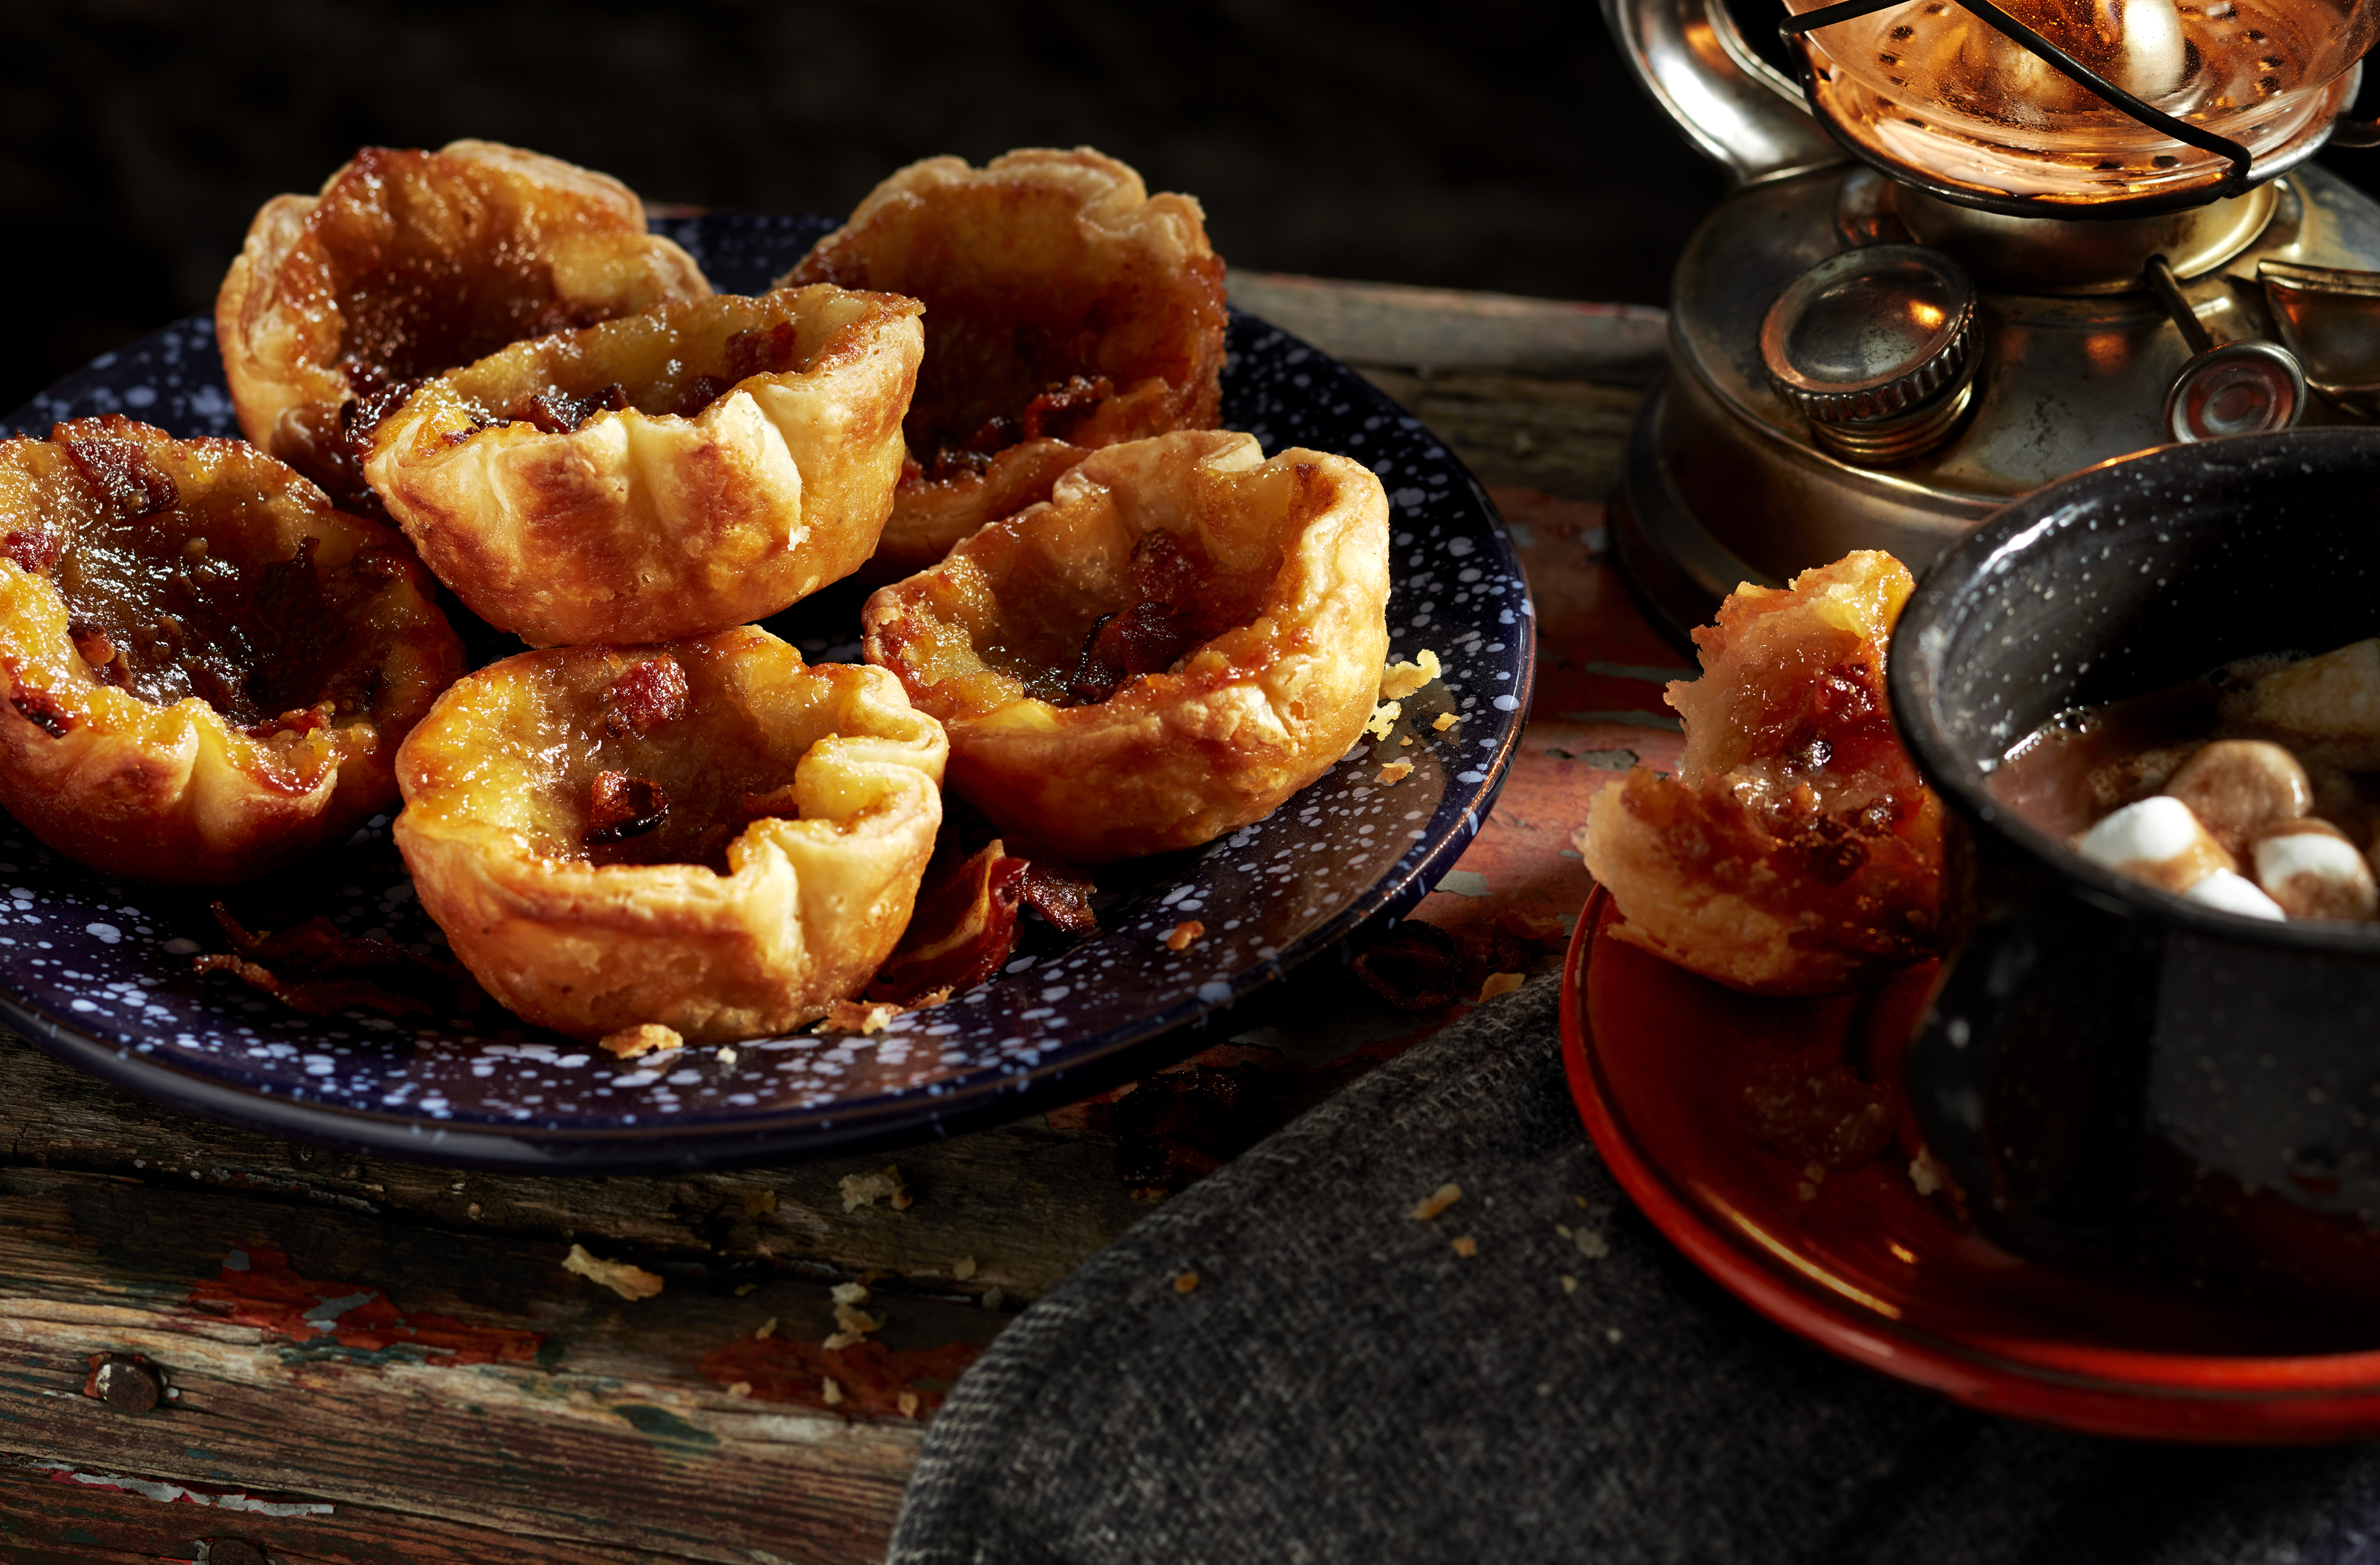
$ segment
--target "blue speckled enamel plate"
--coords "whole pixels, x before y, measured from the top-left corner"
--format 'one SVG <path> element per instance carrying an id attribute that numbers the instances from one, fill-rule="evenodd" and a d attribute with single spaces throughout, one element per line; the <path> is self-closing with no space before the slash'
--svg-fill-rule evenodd
<path id="1" fill-rule="evenodd" d="M 1492 507 L 1460 463 L 1413 419 L 1347 369 L 1254 318 L 1232 319 L 1222 422 L 1257 434 L 1267 452 L 1299 444 L 1355 456 L 1379 472 L 1392 500 L 1391 639 L 1399 657 L 1432 648 L 1447 669 L 1442 682 L 1408 699 L 1398 736 L 1364 746 L 1269 818 L 1204 847 L 1102 872 L 1098 935 L 1072 942 L 1036 922 L 1003 975 L 937 1009 L 903 1016 L 874 1036 L 802 1034 L 744 1044 L 729 1064 L 700 1049 L 641 1069 L 550 1034 L 489 1022 L 418 1025 L 363 1012 L 326 1020 L 293 1013 L 226 977 L 195 977 L 191 954 L 225 949 L 203 895 L 115 883 L 52 854 L 0 816 L 0 1014 L 59 1056 L 130 1088 L 204 1116 L 342 1147 L 496 1169 L 625 1172 L 791 1158 L 915 1137 L 1057 1101 L 1196 1049 L 1215 1013 L 1380 913 L 1409 909 L 1452 864 L 1488 810 L 1526 710 L 1534 628 L 1522 575 Z M 44 434 L 53 419 L 120 410 L 185 436 L 237 434 L 211 326 L 192 319 L 99 359 L 14 415 L 13 430 Z M 441 939 L 422 913 L 381 819 L 346 844 L 225 900 L 267 928 L 322 911 L 348 931 L 428 947 Z M 820 219 L 717 216 L 663 222 L 722 290 L 761 288 L 832 224 Z M 815 660 L 856 658 L 856 595 L 832 590 L 770 623 Z M 1179 921 L 1196 916 L 1208 933 L 1180 954 L 1161 942 Z M 1378 785 L 1379 762 L 1395 756 L 1415 763 L 1402 782 Z M 1447 710 L 1463 720 L 1439 734 L 1430 722 Z"/>

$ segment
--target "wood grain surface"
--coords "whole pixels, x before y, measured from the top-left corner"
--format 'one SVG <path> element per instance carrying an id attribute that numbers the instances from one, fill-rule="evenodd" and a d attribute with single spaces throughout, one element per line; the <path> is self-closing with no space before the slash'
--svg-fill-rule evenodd
<path id="1" fill-rule="evenodd" d="M 0 1033 L 0 1561 L 175 1560 L 575 1565 L 655 1559 L 765 1564 L 879 1559 L 908 1472 L 940 1396 L 1011 1316 L 1158 1204 L 1354 1078 L 1449 1023 L 1474 1001 L 1415 1013 L 1390 1005 L 1350 965 L 1370 930 L 1234 1011 L 1226 1040 L 1141 1081 L 1058 1110 L 887 1155 L 722 1173 L 574 1179 L 489 1175 L 300 1147 L 184 1118 L 74 1073 Z M 1603 557 L 1601 496 L 1639 394 L 1589 378 L 1591 353 L 1558 374 L 1388 361 L 1381 345 L 1460 340 L 1463 297 L 1368 289 L 1287 324 L 1331 349 L 1330 311 L 1355 323 L 1335 348 L 1432 425 L 1495 491 L 1539 610 L 1540 666 L 1525 742 L 1493 816 L 1417 916 L 1451 933 L 1474 973 L 1553 963 L 1553 945 L 1515 943 L 1509 916 L 1574 916 L 1590 885 L 1569 839 L 1591 791 L 1638 758 L 1666 765 L 1681 741 L 1658 697 L 1684 661 L 1644 625 Z M 143 1354 L 167 1389 L 154 1411 L 125 1413 L 85 1393 L 93 1354 Z M 657 1275 L 661 1292 L 632 1303 L 563 1266 L 574 1247 Z M 881 1329 L 837 1350 L 834 1289 L 856 1282 Z M 1634 357 L 1606 378 L 1638 379 L 1643 321 L 1575 317 L 1579 341 L 1603 332 Z M 847 1203 L 844 1180 L 897 1167 L 912 1203 Z M 1528 341 L 1509 300 L 1488 310 L 1507 341 Z"/>

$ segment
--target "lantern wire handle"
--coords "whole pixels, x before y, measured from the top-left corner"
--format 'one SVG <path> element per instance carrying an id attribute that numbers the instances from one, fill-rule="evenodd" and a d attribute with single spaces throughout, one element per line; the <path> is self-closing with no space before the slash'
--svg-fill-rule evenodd
<path id="1" fill-rule="evenodd" d="M 2252 155 L 2245 145 L 2169 115 L 2099 75 L 1990 0 L 1955 0 L 1959 5 L 2080 86 L 2142 124 L 2180 142 L 2228 160 L 2231 167 L 2215 194 L 2224 196 L 2243 192 L 2252 182 Z M 1902 4 L 1904 0 L 1840 0 L 1834 4 L 1782 19 L 1779 34 L 1791 45 L 1799 36 L 1838 22 L 1854 19 Z M 2340 146 L 2380 145 L 2380 125 L 2344 127 L 2333 139 Z M 1804 54 L 1805 88 L 1810 65 Z M 2360 132 L 2370 140 L 2354 139 Z"/>

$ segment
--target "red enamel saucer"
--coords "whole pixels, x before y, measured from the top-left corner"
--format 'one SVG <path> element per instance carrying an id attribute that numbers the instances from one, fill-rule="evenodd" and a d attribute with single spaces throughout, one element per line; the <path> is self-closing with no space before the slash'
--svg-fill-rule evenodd
<path id="1" fill-rule="evenodd" d="M 1599 888 L 1586 904 L 1566 959 L 1561 1003 L 1562 1050 L 1569 1082 L 1592 1141 L 1621 1184 L 1658 1230 L 1716 1280 L 1768 1319 L 1843 1357 L 1986 1411 L 2092 1433 L 2192 1442 L 2310 1442 L 2380 1436 L 2380 1352 L 2290 1352 L 2291 1322 L 2028 1262 L 1990 1244 L 1963 1223 L 1944 1196 L 1921 1195 L 1910 1166 L 1913 1128 L 1876 1158 L 1818 1178 L 1753 1139 L 1742 1107 L 1744 1084 L 1780 1050 L 1831 1051 L 1887 1082 L 1930 993 L 1930 964 L 1860 995 L 1788 1001 L 1745 995 L 1694 976 L 1609 933 L 1619 914 Z"/>

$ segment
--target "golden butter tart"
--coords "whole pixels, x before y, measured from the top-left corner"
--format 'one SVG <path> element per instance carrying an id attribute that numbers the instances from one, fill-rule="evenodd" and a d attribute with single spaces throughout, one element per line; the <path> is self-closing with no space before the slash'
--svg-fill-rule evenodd
<path id="1" fill-rule="evenodd" d="M 638 647 L 583 647 L 528 652 L 495 662 L 455 685 L 408 740 L 398 759 L 406 805 L 395 834 L 423 904 L 463 963 L 492 995 L 527 1020 L 589 1040 L 648 1024 L 672 1029 L 690 1043 L 713 1043 L 783 1031 L 816 1018 L 864 989 L 906 926 L 941 818 L 939 788 L 948 747 L 938 723 L 910 707 L 897 681 L 878 669 L 806 664 L 796 649 L 753 626 L 697 639 Z"/>
<path id="2" fill-rule="evenodd" d="M 462 370 L 424 382 L 374 428 L 365 471 L 434 573 L 478 615 L 538 645 L 641 642 L 703 634 L 765 617 L 856 570 L 875 549 L 903 464 L 902 425 L 923 349 L 915 300 L 819 285 L 747 297 L 723 296 L 515 345 Z"/>
<path id="3" fill-rule="evenodd" d="M 1014 151 L 977 170 L 955 157 L 932 158 L 897 172 L 861 202 L 844 227 L 820 241 L 783 281 L 890 291 L 924 301 L 927 358 L 905 428 L 913 467 L 905 474 L 869 579 L 886 581 L 933 564 L 978 526 L 1047 498 L 1056 479 L 1091 448 L 1217 423 L 1227 320 L 1223 264 L 1209 247 L 1197 201 L 1181 194 L 1151 195 L 1130 166 L 1087 149 Z"/>
<path id="4" fill-rule="evenodd" d="M 1937 951 L 1944 864 L 1942 808 L 1896 734 L 1885 684 L 1890 639 L 1914 579 L 1891 554 L 1863 551 L 1798 575 L 1783 588 L 1742 585 L 1720 606 L 1715 625 L 1694 630 L 1702 676 L 1669 685 L 1666 699 L 1682 715 L 1686 739 L 1674 776 L 1639 765 L 1600 790 L 1573 841 L 1625 916 L 1613 933 L 1694 971 L 1739 989 L 1768 994 L 1815 994 L 1852 988 Z"/>
<path id="5" fill-rule="evenodd" d="M 402 538 L 377 524 L 335 511 L 313 483 L 244 442 L 176 440 L 147 425 L 111 416 L 58 423 L 50 439 L 0 441 L 0 803 L 51 847 L 106 873 L 144 881 L 212 885 L 252 878 L 309 849 L 338 840 L 395 800 L 395 746 L 463 667 L 462 650 Z"/>
<path id="6" fill-rule="evenodd" d="M 513 342 L 708 296 L 711 290 L 692 259 L 673 241 L 648 233 L 642 203 L 618 180 L 558 160 L 492 142 L 460 140 L 436 152 L 367 147 L 310 196 L 281 195 L 261 209 L 218 293 L 215 326 L 240 428 L 251 441 L 316 479 L 346 503 L 366 496 L 343 411 L 396 383 L 471 363 Z"/>
<path id="7" fill-rule="evenodd" d="M 1387 649 L 1388 505 L 1378 478 L 1350 459 L 1293 448 L 1266 460 L 1251 434 L 1185 431 L 1093 452 L 1059 481 L 1050 501 L 978 530 L 936 567 L 875 592 L 863 612 L 868 660 L 897 673 L 912 701 L 950 732 L 950 785 L 1028 850 L 1090 864 L 1193 845 L 1265 816 L 1348 753 L 1373 709 Z"/>

